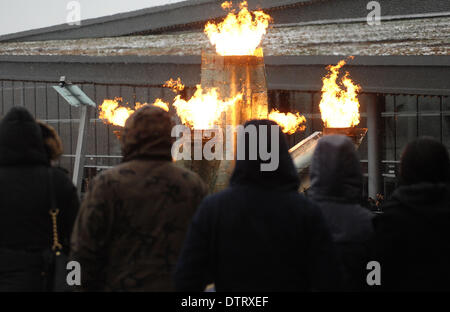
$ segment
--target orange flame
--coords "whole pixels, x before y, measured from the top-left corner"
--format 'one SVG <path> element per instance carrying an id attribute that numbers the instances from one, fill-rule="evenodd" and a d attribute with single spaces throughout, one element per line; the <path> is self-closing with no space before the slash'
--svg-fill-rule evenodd
<path id="1" fill-rule="evenodd" d="M 166 111 L 167 112 L 169 111 L 169 107 L 168 103 L 165 102 L 158 98 L 159 99 L 156 99 L 154 103 L 152 105 L 160 108 Z"/>
<path id="2" fill-rule="evenodd" d="M 345 60 L 341 60 L 337 65 L 333 66 L 331 65 L 326 68 L 330 72 L 322 79 L 323 83 L 321 101 L 319 105 L 321 113 L 322 119 L 326 127 L 335 128 L 344 128 L 358 125 L 360 121 L 359 106 L 357 95 L 360 90 L 360 86 L 353 83 L 349 76 L 348 72 L 342 77 L 338 85 L 337 81 L 340 69 L 346 64 Z"/>
<path id="3" fill-rule="evenodd" d="M 117 97 L 113 100 L 109 99 L 105 99 L 99 107 L 99 118 L 108 123 L 119 126 L 124 126 L 125 122 L 128 118 L 128 117 L 135 111 L 127 107 L 121 106 L 122 98 Z"/>
<path id="4" fill-rule="evenodd" d="M 176 93 L 176 92 L 183 91 L 185 87 L 182 83 L 180 78 L 178 76 L 177 80 L 173 80 L 171 77 L 170 80 L 166 81 L 163 87 L 166 87 L 172 89 L 172 91 Z"/>
<path id="5" fill-rule="evenodd" d="M 229 13 L 223 21 L 217 24 L 209 21 L 206 25 L 204 31 L 207 35 L 212 45 L 216 46 L 216 52 L 221 55 L 256 55 L 261 56 L 261 52 L 258 48 L 262 40 L 262 38 L 266 33 L 271 17 L 267 14 L 260 10 L 249 12 L 247 1 L 243 1 L 240 5 L 240 10 L 236 15 L 234 11 Z M 231 8 L 231 2 L 226 2 L 222 4 L 222 8 L 227 9 Z"/>
<path id="6" fill-rule="evenodd" d="M 222 9 L 231 9 L 232 7 L 232 1 L 226 1 L 221 4 Z"/>
<path id="7" fill-rule="evenodd" d="M 169 110 L 169 104 L 158 98 L 157 98 L 154 103 L 151 104 L 145 103 L 136 102 L 135 106 L 135 110 L 137 110 L 144 106 L 149 105 L 155 106 L 160 108 L 166 111 L 167 113 Z"/>
<path id="8" fill-rule="evenodd" d="M 182 123 L 194 129 L 210 129 L 216 125 L 217 125 L 223 112 L 234 105 L 240 100 L 242 100 L 242 92 L 232 98 L 223 100 L 219 98 L 219 94 L 216 88 L 212 88 L 204 91 L 200 85 L 197 85 L 197 88 L 194 94 L 188 101 L 181 99 L 180 95 L 175 97 L 173 105 L 175 107 L 177 114 L 181 119 Z"/>
<path id="9" fill-rule="evenodd" d="M 306 122 L 306 118 L 297 112 L 295 114 L 291 113 L 282 113 L 275 109 L 273 109 L 268 116 L 268 119 L 275 121 L 281 128 L 283 132 L 289 134 L 293 134 L 298 131 L 304 131 L 306 126 L 301 124 Z"/>
<path id="10" fill-rule="evenodd" d="M 145 103 L 136 102 L 134 110 L 128 107 L 122 105 L 123 98 L 117 97 L 113 100 L 109 99 L 105 99 L 99 107 L 99 118 L 103 120 L 106 123 L 112 124 L 118 126 L 124 127 L 126 120 L 137 110 L 145 105 L 150 105 Z M 156 99 L 154 103 L 150 104 L 161 108 L 165 110 L 165 111 L 169 111 L 168 103 L 163 102 L 161 99 Z"/>

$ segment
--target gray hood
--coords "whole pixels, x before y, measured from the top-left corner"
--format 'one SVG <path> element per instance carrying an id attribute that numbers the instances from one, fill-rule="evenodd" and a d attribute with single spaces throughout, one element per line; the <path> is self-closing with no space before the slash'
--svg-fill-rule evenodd
<path id="1" fill-rule="evenodd" d="M 359 203 L 361 196 L 363 178 L 359 158 L 356 152 L 355 147 L 350 139 L 341 135 L 330 135 L 320 139 L 314 152 L 312 163 L 310 170 L 311 187 L 307 194 L 317 200 L 329 200 L 344 203 Z"/>

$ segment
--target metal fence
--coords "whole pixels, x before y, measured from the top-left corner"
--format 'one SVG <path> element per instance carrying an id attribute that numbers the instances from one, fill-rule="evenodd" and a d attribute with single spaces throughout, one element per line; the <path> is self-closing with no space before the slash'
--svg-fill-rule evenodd
<path id="1" fill-rule="evenodd" d="M 381 163 L 385 194 L 389 194 L 395 186 L 397 168 L 402 150 L 407 142 L 419 136 L 428 135 L 440 140 L 450 151 L 450 98 L 445 96 L 431 96 L 409 95 L 381 94 L 382 100 L 380 130 L 382 150 Z M 68 104 L 51 88 L 59 82 L 0 80 L 0 115 L 4 115 L 12 106 L 24 106 L 37 118 L 53 126 L 60 135 L 64 146 L 64 154 L 60 161 L 59 165 L 72 173 L 76 147 L 79 116 L 79 109 Z M 276 108 L 283 112 L 299 112 L 307 118 L 305 131 L 288 136 L 289 145 L 292 146 L 315 131 L 321 131 L 323 127 L 319 109 L 320 92 L 269 90 L 269 109 Z M 113 131 L 118 129 L 98 119 L 98 112 L 91 110 L 89 129 L 90 136 L 87 141 L 85 171 L 107 168 L 121 162 L 120 145 Z M 123 98 L 123 104 L 133 108 L 136 102 L 151 103 L 158 97 L 169 102 L 175 94 L 169 89 L 156 85 L 105 84 L 83 82 L 79 84 L 84 92 L 99 106 L 104 99 Z M 363 171 L 367 174 L 367 145 L 364 141 L 359 150 Z M 365 103 L 361 101 L 360 112 L 361 116 L 360 127 L 367 127 L 367 119 Z M 193 94 L 194 88 L 186 88 L 182 96 L 188 98 Z"/>

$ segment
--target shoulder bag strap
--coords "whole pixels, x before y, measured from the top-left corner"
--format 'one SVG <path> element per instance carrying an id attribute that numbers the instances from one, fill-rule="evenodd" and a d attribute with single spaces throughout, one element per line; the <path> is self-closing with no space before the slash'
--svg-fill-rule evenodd
<path id="1" fill-rule="evenodd" d="M 53 177 L 52 168 L 50 167 L 48 171 L 49 173 L 49 191 L 51 207 L 49 211 L 52 223 L 52 228 L 53 240 L 52 251 L 53 251 L 58 255 L 60 254 L 62 250 L 62 246 L 59 241 L 58 230 L 57 221 L 57 217 L 59 213 L 59 209 L 57 207 L 56 199 L 54 195 L 54 190 Z"/>

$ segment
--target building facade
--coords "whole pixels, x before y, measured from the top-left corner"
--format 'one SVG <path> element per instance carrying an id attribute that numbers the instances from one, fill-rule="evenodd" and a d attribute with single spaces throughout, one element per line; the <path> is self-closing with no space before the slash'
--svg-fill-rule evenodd
<path id="1" fill-rule="evenodd" d="M 396 175 L 402 150 L 408 141 L 423 135 L 431 136 L 441 141 L 450 149 L 450 23 L 450 5 L 443 1 L 429 1 L 425 7 L 422 0 L 415 6 L 409 1 L 380 1 L 382 15 L 381 24 L 371 26 L 366 23 L 367 1 L 350 0 L 330 1 L 249 1 L 251 6 L 261 6 L 274 17 L 274 22 L 263 42 L 269 95 L 269 108 L 277 108 L 283 112 L 299 112 L 307 118 L 306 130 L 287 137 L 291 146 L 315 131 L 321 131 L 323 127 L 319 109 L 321 80 L 326 73 L 326 66 L 352 55 L 356 57 L 343 67 L 362 88 L 360 99 L 361 127 L 370 128 L 359 150 L 361 161 L 366 177 L 365 196 L 373 197 L 378 193 L 389 196 L 396 184 Z M 74 28 L 64 25 L 0 37 L 0 115 L 4 115 L 12 106 L 26 106 L 37 118 L 54 126 L 62 137 L 65 152 L 59 164 L 72 173 L 79 122 L 79 109 L 68 105 L 52 88 L 62 76 L 75 83 L 98 105 L 106 98 L 120 97 L 132 108 L 136 102 L 153 102 L 157 97 L 169 101 L 174 94 L 162 85 L 167 79 L 180 77 L 187 87 L 182 96 L 189 98 L 200 79 L 201 51 L 211 48 L 201 28 L 209 17 L 219 18 L 223 14 L 218 1 L 188 1 L 180 4 L 165 6 L 122 15 L 88 21 L 84 26 Z M 99 170 L 115 165 L 121 161 L 119 143 L 114 132 L 116 128 L 98 119 L 98 113 L 93 110 L 90 116 L 85 168 L 85 177 L 89 178 Z M 186 14 L 179 16 L 180 10 Z"/>

